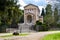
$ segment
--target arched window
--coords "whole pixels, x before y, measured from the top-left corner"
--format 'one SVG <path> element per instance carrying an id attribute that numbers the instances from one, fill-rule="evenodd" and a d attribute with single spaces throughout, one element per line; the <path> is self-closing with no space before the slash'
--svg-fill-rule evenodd
<path id="1" fill-rule="evenodd" d="M 29 15 L 27 17 L 27 22 L 30 23 L 32 22 L 32 17 L 33 16 Z"/>

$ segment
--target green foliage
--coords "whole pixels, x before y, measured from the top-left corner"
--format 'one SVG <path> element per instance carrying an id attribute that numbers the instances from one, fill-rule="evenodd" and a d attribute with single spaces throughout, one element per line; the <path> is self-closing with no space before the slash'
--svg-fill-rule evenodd
<path id="1" fill-rule="evenodd" d="M 55 24 L 57 22 L 59 17 L 58 16 L 58 10 L 59 9 L 55 8 L 54 13 L 54 18 Z"/>
<path id="2" fill-rule="evenodd" d="M 48 14 L 51 15 L 52 15 L 52 11 L 51 6 L 49 3 L 46 8 L 45 7 L 47 16 Z"/>
<path id="3" fill-rule="evenodd" d="M 38 21 L 36 21 L 36 24 L 34 28 L 36 31 L 48 31 L 49 29 L 48 25 L 40 22 Z"/>
<path id="4" fill-rule="evenodd" d="M 48 24 L 49 25 L 53 23 L 54 21 L 53 17 L 50 15 L 45 15 L 44 19 L 44 23 Z"/>
<path id="5" fill-rule="evenodd" d="M 22 23 L 24 23 L 24 15 L 21 15 L 20 20 L 19 22 Z"/>
<path id="6" fill-rule="evenodd" d="M 7 25 L 0 25 L 0 33 L 2 33 L 6 32 Z"/>
<path id="7" fill-rule="evenodd" d="M 55 25 L 58 26 L 56 27 L 60 28 L 60 23 L 59 23 Z"/>
<path id="8" fill-rule="evenodd" d="M 36 25 L 42 25 L 42 21 L 41 23 L 38 19 L 38 21 L 36 21 Z"/>
<path id="9" fill-rule="evenodd" d="M 44 22 L 49 25 L 52 24 L 52 25 L 57 24 L 58 18 L 59 18 L 58 15 L 58 9 L 56 7 L 54 11 L 54 16 L 52 16 L 52 12 L 51 5 L 49 3 L 46 8 L 46 14 L 44 18 Z"/>
<path id="10" fill-rule="evenodd" d="M 57 27 L 59 26 L 57 23 L 59 18 L 58 15 L 58 9 L 56 7 L 54 10 L 54 16 L 52 16 L 52 12 L 51 5 L 49 3 L 45 9 L 46 11 L 46 15 L 44 17 L 44 23 L 48 25 L 48 29 L 49 27 L 51 28 L 54 27 L 52 28 Z"/>
<path id="11" fill-rule="evenodd" d="M 44 23 L 46 23 L 49 27 L 51 23 L 52 24 L 54 21 L 54 17 L 53 19 L 52 12 L 51 5 L 49 3 L 45 9 L 46 11 L 46 15 L 44 17 Z"/>
<path id="12" fill-rule="evenodd" d="M 41 27 L 43 27 L 43 31 L 48 31 L 49 29 L 48 25 L 46 24 L 42 24 Z"/>
<path id="13" fill-rule="evenodd" d="M 42 11 L 41 16 L 45 16 L 44 8 L 42 8 Z"/>
<path id="14" fill-rule="evenodd" d="M 7 26 L 11 26 L 11 23 L 13 26 L 13 22 L 17 24 L 19 21 L 19 19 L 23 12 L 23 10 L 19 9 L 20 5 L 16 3 L 19 1 L 17 0 L 0 0 L 0 28 L 3 26 L 5 28 L 8 28 L 4 26 L 6 25 Z M 3 30 L 2 28 L 1 31 Z M 3 29 L 5 30 L 7 29 Z"/>

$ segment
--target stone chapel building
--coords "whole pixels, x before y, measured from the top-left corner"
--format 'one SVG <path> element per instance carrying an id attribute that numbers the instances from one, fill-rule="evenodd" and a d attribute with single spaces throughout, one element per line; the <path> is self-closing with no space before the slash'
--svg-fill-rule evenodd
<path id="1" fill-rule="evenodd" d="M 40 11 L 38 7 L 38 6 L 31 4 L 29 4 L 25 6 L 24 9 L 24 23 L 19 24 L 21 23 L 18 24 L 19 28 L 17 29 L 13 29 L 9 30 L 13 32 L 15 31 L 22 32 L 30 32 L 34 31 L 29 28 L 33 25 L 35 25 L 36 21 L 38 20 L 43 23 L 43 16 L 40 16 Z"/>
<path id="2" fill-rule="evenodd" d="M 43 16 L 40 15 L 40 11 L 38 7 L 38 6 L 31 4 L 29 4 L 25 6 L 24 9 L 24 23 L 23 24 L 19 24 L 19 31 L 22 27 L 22 30 L 19 32 L 23 31 L 21 32 L 31 32 L 33 31 L 29 29 L 33 24 L 34 26 L 37 20 L 38 20 L 43 23 Z"/>
<path id="3" fill-rule="evenodd" d="M 37 20 L 41 20 L 39 21 L 43 23 L 43 16 L 40 16 L 40 11 L 38 7 L 38 6 L 31 4 L 29 4 L 25 6 L 24 9 L 24 23 L 29 24 L 35 24 Z"/>

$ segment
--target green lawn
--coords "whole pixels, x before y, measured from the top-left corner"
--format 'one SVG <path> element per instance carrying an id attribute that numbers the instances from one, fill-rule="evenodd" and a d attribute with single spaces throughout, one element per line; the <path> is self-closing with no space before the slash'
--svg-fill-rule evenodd
<path id="1" fill-rule="evenodd" d="M 9 35 L 0 36 L 2 38 L 8 38 L 16 35 L 9 34 Z M 21 33 L 21 34 L 15 36 L 27 36 L 29 34 L 24 34 Z"/>
<path id="2" fill-rule="evenodd" d="M 50 34 L 45 36 L 42 40 L 60 40 L 60 33 L 56 33 L 54 34 Z"/>

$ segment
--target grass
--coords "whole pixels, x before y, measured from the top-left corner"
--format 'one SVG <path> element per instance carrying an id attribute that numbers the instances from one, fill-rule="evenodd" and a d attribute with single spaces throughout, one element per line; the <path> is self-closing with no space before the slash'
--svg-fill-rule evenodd
<path id="1" fill-rule="evenodd" d="M 27 36 L 29 34 L 19 34 L 19 36 Z"/>
<path id="2" fill-rule="evenodd" d="M 7 38 L 15 36 L 11 34 L 8 35 L 0 36 L 2 38 Z M 27 36 L 29 34 L 24 34 L 20 33 L 22 34 L 16 35 L 17 36 Z"/>
<path id="3" fill-rule="evenodd" d="M 60 33 L 56 33 L 54 34 L 50 34 L 45 36 L 42 40 L 60 40 Z"/>

